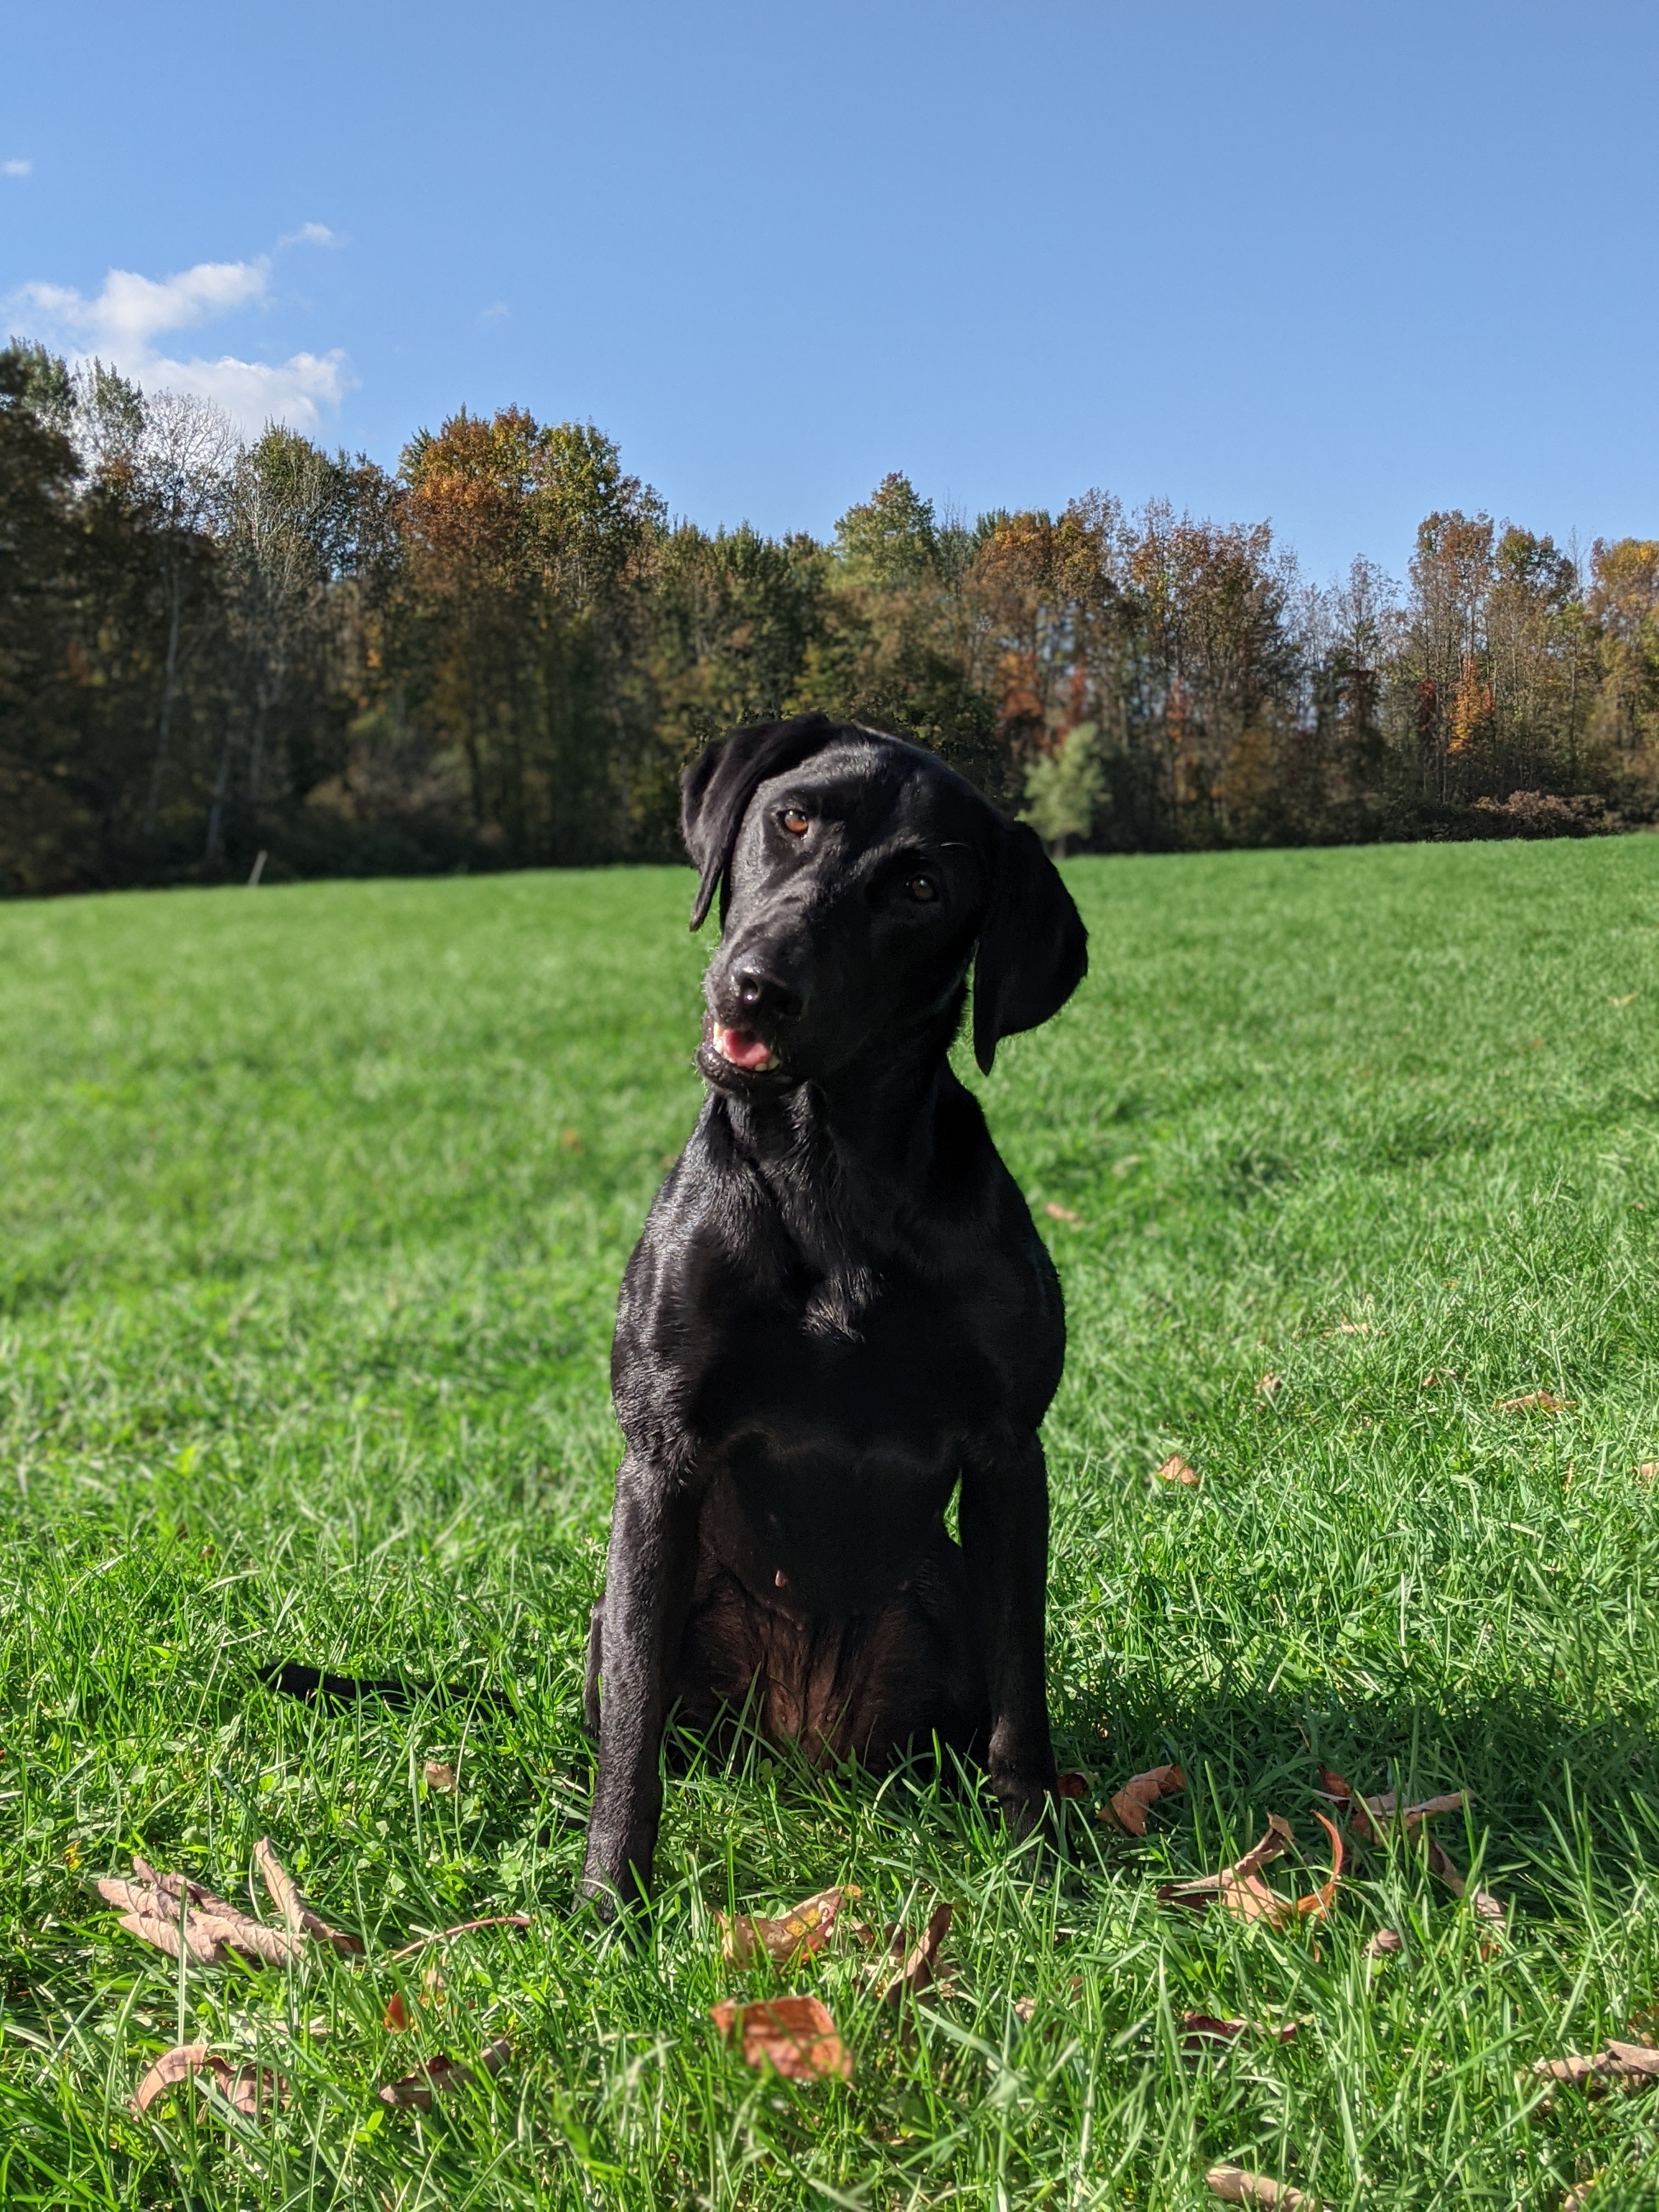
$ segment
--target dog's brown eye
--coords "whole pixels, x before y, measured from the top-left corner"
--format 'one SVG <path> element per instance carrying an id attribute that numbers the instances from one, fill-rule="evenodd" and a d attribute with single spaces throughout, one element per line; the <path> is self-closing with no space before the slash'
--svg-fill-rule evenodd
<path id="1" fill-rule="evenodd" d="M 929 876 L 917 875 L 908 879 L 906 887 L 908 896 L 916 902 L 931 902 L 936 901 L 939 895 L 936 884 Z"/>
<path id="2" fill-rule="evenodd" d="M 804 836 L 810 827 L 809 817 L 798 809 L 787 808 L 782 811 L 780 818 L 782 826 L 789 835 L 798 837 Z"/>

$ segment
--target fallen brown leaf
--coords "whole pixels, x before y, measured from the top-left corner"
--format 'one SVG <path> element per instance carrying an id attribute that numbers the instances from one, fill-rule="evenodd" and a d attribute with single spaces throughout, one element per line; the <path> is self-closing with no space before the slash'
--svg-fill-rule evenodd
<path id="1" fill-rule="evenodd" d="M 1201 1477 L 1180 1454 L 1174 1454 L 1157 1470 L 1157 1479 L 1164 1481 L 1182 1484 L 1187 1486 L 1200 1486 Z"/>
<path id="2" fill-rule="evenodd" d="M 1650 1486 L 1659 1475 L 1659 1461 L 1646 1461 L 1638 1464 L 1637 1470 L 1638 1479 Z"/>
<path id="3" fill-rule="evenodd" d="M 568 1151 L 575 1152 L 583 1150 L 583 1141 L 580 1132 L 572 1127 L 562 1131 L 560 1139 L 561 1147 Z"/>
<path id="4" fill-rule="evenodd" d="M 333 1928 L 307 1905 L 291 1877 L 276 1856 L 270 1838 L 262 1838 L 255 1846 L 252 1863 L 290 1931 L 307 1934 L 325 1943 L 342 1955 L 362 1955 L 365 1947 L 360 1936 Z"/>
<path id="5" fill-rule="evenodd" d="M 449 1762 L 429 1759 L 423 1763 L 422 1775 L 428 1790 L 437 1794 L 453 1794 L 458 1787 L 455 1768 Z"/>
<path id="6" fill-rule="evenodd" d="M 1461 1899 L 1468 1893 L 1468 1879 L 1431 1835 L 1425 1838 L 1429 1864 L 1437 1875 Z M 1501 1928 L 1504 1919 L 1504 1907 L 1492 1895 L 1477 1887 L 1468 1900 L 1477 1917 L 1494 1927 Z M 1482 1945 L 1483 1955 L 1486 1955 L 1486 1947 Z"/>
<path id="7" fill-rule="evenodd" d="M 1576 1401 L 1561 1399 L 1547 1391 L 1539 1390 L 1497 1401 L 1497 1411 L 1537 1410 L 1552 1414 L 1575 1407 Z"/>
<path id="8" fill-rule="evenodd" d="M 1244 2169 L 1229 2165 L 1218 2165 L 1208 2170 L 1205 2179 L 1212 2194 L 1225 2202 L 1254 2203 L 1284 2208 L 1285 2212 L 1299 2212 L 1299 2208 L 1316 2206 L 1317 2200 L 1302 2191 L 1269 2177 L 1249 2172 Z"/>
<path id="9" fill-rule="evenodd" d="M 473 2068 L 459 2063 L 441 2052 L 407 2075 L 379 2089 L 380 2100 L 390 2106 L 430 2111 L 434 2095 L 465 2086 L 477 2079 Z M 477 2064 L 489 2076 L 497 2073 L 510 2055 L 510 2045 L 505 2037 L 489 2043 L 479 2055 Z"/>
<path id="10" fill-rule="evenodd" d="M 1367 1797 L 1358 1795 L 1340 1775 L 1325 1770 L 1321 1775 L 1326 1793 L 1339 1808 L 1346 1808 L 1352 1830 L 1367 1842 L 1381 1843 L 1386 1828 L 1396 1825 L 1410 1836 L 1437 1814 L 1463 1809 L 1463 1793 L 1450 1793 L 1401 1808 L 1393 1792 Z M 1467 1893 L 1467 1879 L 1431 1832 L 1423 1830 L 1429 1867 L 1461 1898 Z M 1469 1902 L 1476 1916 L 1493 1928 L 1501 1927 L 1504 1918 L 1504 1906 L 1491 1894 L 1477 1887 Z M 1482 1956 L 1490 1954 L 1490 1944 L 1482 1943 Z"/>
<path id="11" fill-rule="evenodd" d="M 112 1877 L 100 1878 L 96 1886 L 106 1902 L 127 1907 L 118 1924 L 175 1960 L 184 1954 L 201 1964 L 222 1965 L 233 1951 L 259 1963 L 283 1964 L 297 1954 L 299 1939 L 283 1931 L 266 1928 L 199 1884 L 176 1875 L 157 1875 L 141 1858 L 134 1861 L 142 1878 L 136 1883 Z"/>
<path id="12" fill-rule="evenodd" d="M 522 1930 L 532 1927 L 532 1922 L 529 1916 L 516 1913 L 487 1916 L 453 1925 L 418 1938 L 387 1955 L 385 1963 L 396 1964 L 413 1956 L 425 1948 L 483 1929 L 500 1926 Z"/>
<path id="13" fill-rule="evenodd" d="M 289 2100 L 289 2084 L 274 2069 L 246 2066 L 233 2069 L 228 2061 L 204 2045 L 178 2045 L 158 2058 L 144 2075 L 131 2100 L 132 2108 L 141 2114 L 168 2090 L 203 2072 L 208 2073 L 236 2111 L 251 2118 Z"/>
<path id="14" fill-rule="evenodd" d="M 1056 1774 L 1054 1794 L 1058 1798 L 1075 1800 L 1085 1797 L 1088 1791 L 1088 1778 L 1085 1773 L 1076 1771 L 1066 1771 Z"/>
<path id="15" fill-rule="evenodd" d="M 404 1996 L 400 1990 L 394 1990 L 383 2015 L 383 2029 L 388 2033 L 400 2033 L 407 2031 L 410 2024 Z"/>
<path id="16" fill-rule="evenodd" d="M 1241 1860 L 1216 1874 L 1196 1878 L 1189 1882 L 1162 1885 L 1158 1893 L 1159 1903 L 1192 1905 L 1200 1911 L 1228 1884 L 1251 1881 L 1261 1868 L 1294 1844 L 1293 1830 L 1279 1815 L 1272 1814 L 1265 1834 Z"/>
<path id="17" fill-rule="evenodd" d="M 1625 2043 L 1609 2039 L 1603 2051 L 1594 2055 L 1534 2061 L 1534 2075 L 1594 2092 L 1608 2086 L 1634 2090 L 1659 2081 L 1659 2050 L 1646 2045 Z"/>
<path id="18" fill-rule="evenodd" d="M 1402 1949 L 1402 1939 L 1397 1930 L 1384 1926 L 1375 1932 L 1365 1947 L 1365 1955 L 1372 1958 L 1397 1954 Z"/>
<path id="19" fill-rule="evenodd" d="M 1401 1826 L 1409 1835 L 1426 1819 L 1441 1813 L 1462 1809 L 1464 1800 L 1462 1793 L 1449 1793 L 1401 1808 L 1395 1792 L 1362 1796 L 1339 1773 L 1322 1770 L 1322 1791 L 1340 1809 L 1346 1808 L 1352 1827 L 1364 1840 L 1374 1843 L 1382 1841 L 1382 1830 L 1389 1826 Z"/>
<path id="20" fill-rule="evenodd" d="M 1346 1334 L 1370 1334 L 1370 1325 L 1366 1323 L 1358 1323 L 1345 1319 L 1337 1324 L 1334 1333 Z"/>
<path id="21" fill-rule="evenodd" d="M 1297 2022 L 1291 2022 L 1275 2026 L 1253 2024 L 1243 2020 L 1223 2018 L 1194 2012 L 1182 2012 L 1182 2047 L 1194 2050 L 1212 2044 L 1232 2042 L 1245 2035 L 1261 2035 L 1282 2043 L 1294 2039 L 1297 2031 Z"/>
<path id="22" fill-rule="evenodd" d="M 202 1964 L 222 1965 L 233 1954 L 265 1964 L 282 1965 L 301 1954 L 305 1934 L 313 1935 L 343 1953 L 362 1953 L 362 1941 L 332 1929 L 310 1911 L 264 1839 L 255 1848 L 255 1865 L 289 1923 L 286 1930 L 267 1927 L 189 1876 L 159 1872 L 135 1854 L 135 1880 L 101 1877 L 95 1886 L 106 1902 L 124 1908 L 118 1924 L 173 1959 L 185 1955 Z"/>
<path id="23" fill-rule="evenodd" d="M 1043 1210 L 1048 1216 L 1057 1220 L 1075 1225 L 1081 1218 L 1077 1212 L 1053 1201 L 1045 1203 Z"/>
<path id="24" fill-rule="evenodd" d="M 793 1996 L 763 2002 L 742 2004 L 729 1999 L 710 2008 L 710 2016 L 723 2038 L 739 2039 L 744 2062 L 754 2068 L 769 2063 L 778 2073 L 798 2080 L 836 2076 L 851 2079 L 853 2058 L 842 2043 L 830 2014 L 817 1996 Z"/>
<path id="25" fill-rule="evenodd" d="M 720 1933 L 721 1951 L 727 1963 L 738 1968 L 751 1966 L 763 1953 L 779 1966 L 817 1952 L 830 1937 L 844 1897 L 860 1893 L 854 1888 L 831 1887 L 808 1898 L 780 1917 L 714 1915 Z"/>
<path id="26" fill-rule="evenodd" d="M 1261 1920 L 1279 1928 L 1302 1918 L 1323 1917 L 1330 1909 L 1339 1885 L 1345 1857 L 1341 1837 L 1333 1824 L 1322 1814 L 1316 1814 L 1332 1842 L 1332 1863 L 1326 1881 L 1308 1894 L 1295 1898 L 1282 1895 L 1260 1879 L 1260 1869 L 1295 1843 L 1294 1832 L 1282 1816 L 1270 1814 L 1268 1830 L 1248 1854 L 1229 1868 L 1188 1883 L 1163 1885 L 1157 1893 L 1160 1904 L 1205 1910 L 1212 1898 L 1246 1921 Z"/>
<path id="27" fill-rule="evenodd" d="M 1113 1821 L 1126 1832 L 1139 1837 L 1146 1833 L 1148 1809 L 1165 1796 L 1185 1790 L 1188 1784 L 1181 1766 L 1171 1762 L 1134 1775 L 1112 1797 L 1108 1807 L 1102 1808 L 1096 1817 Z"/>
<path id="28" fill-rule="evenodd" d="M 907 1954 L 900 1971 L 882 1993 L 883 2002 L 896 2002 L 904 1994 L 915 1995 L 934 1980 L 939 1951 L 952 1918 L 952 1906 L 943 1901 L 934 1909 L 921 1937 Z"/>
<path id="29" fill-rule="evenodd" d="M 1261 1376 L 1255 1385 L 1256 1395 L 1270 1400 L 1276 1396 L 1282 1386 L 1282 1376 L 1277 1373 L 1270 1371 Z"/>
<path id="30" fill-rule="evenodd" d="M 1031 1996 L 1022 1996 L 1013 2001 L 1012 2008 L 1015 2014 L 1023 2023 L 1029 2024 L 1037 2009 L 1037 2000 Z"/>

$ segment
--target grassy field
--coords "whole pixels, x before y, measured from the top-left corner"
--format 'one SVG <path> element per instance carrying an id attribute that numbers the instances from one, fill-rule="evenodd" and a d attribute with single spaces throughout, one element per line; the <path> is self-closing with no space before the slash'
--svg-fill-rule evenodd
<path id="1" fill-rule="evenodd" d="M 1215 2160 L 1287 2179 L 1331 2205 L 1542 2204 L 1593 2176 L 1595 2212 L 1659 2201 L 1659 2094 L 1544 2099 L 1532 2062 L 1653 2031 L 1659 1986 L 1659 1493 L 1638 1470 L 1659 1456 L 1659 838 L 1079 862 L 1067 873 L 1092 929 L 1093 974 L 1071 1011 L 1005 1052 L 983 1092 L 996 1136 L 1054 1245 L 1072 1316 L 1069 1368 L 1046 1431 L 1056 1503 L 1049 1652 L 1060 1763 L 1087 1773 L 1065 1862 L 1012 1850 L 969 1792 L 804 1772 L 763 1754 L 671 1785 L 652 1941 L 634 1949 L 572 1909 L 592 1759 L 578 1720 L 580 1656 L 617 1454 L 605 1373 L 615 1285 L 653 1188 L 695 1115 L 696 981 L 707 947 L 684 931 L 689 876 L 646 872 L 147 896 L 0 908 L 0 2200 L 9 2206 L 1200 2205 Z M 1351 1851 L 1332 1914 L 1288 1929 L 1159 1907 L 1158 1883 L 1224 1865 L 1280 1814 L 1307 1852 L 1267 1878 L 1305 1891 L 1325 1859 L 1322 1766 L 1366 1790 L 1468 1793 L 1436 1832 L 1504 1909 L 1494 1929 L 1401 1841 Z M 91 1885 L 140 1851 L 246 1900 L 252 1845 L 267 1833 L 322 1911 L 367 1938 L 368 1962 L 179 1968 L 121 1931 Z M 911 1925 L 951 1899 L 952 1989 L 884 2008 L 850 1941 L 776 1980 L 722 1964 L 714 1911 L 775 1908 L 834 1881 L 858 1882 L 864 1917 Z M 708 2006 L 782 1985 L 824 1998 L 856 2061 L 850 2085 L 754 2074 L 715 2036 Z M 181 2093 L 138 2119 L 126 2102 L 155 2055 L 190 2039 L 281 2068 L 292 2100 L 258 2119 Z M 319 1710 L 265 1689 L 261 1671 L 287 1660 L 430 1685 L 408 1705 Z M 376 2089 L 440 2048 L 459 2058 L 507 2035 L 507 2064 L 426 2114 L 386 2107 Z M 440 2004 L 388 1951 L 448 1922 L 516 1910 L 534 1923 L 448 1945 Z M 1092 1815 L 1130 1773 L 1173 1758 L 1189 1779 L 1132 1842 Z M 1184 2051 L 1184 2010 L 1297 2031 Z M 1179 1451 L 1200 1486 L 1152 1479 Z M 382 2025 L 399 1987 L 415 2026 Z"/>

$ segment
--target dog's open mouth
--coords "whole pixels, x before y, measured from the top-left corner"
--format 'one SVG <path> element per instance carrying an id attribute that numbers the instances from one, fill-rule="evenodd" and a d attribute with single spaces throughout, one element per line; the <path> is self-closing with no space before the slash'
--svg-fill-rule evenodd
<path id="1" fill-rule="evenodd" d="M 767 1072 L 777 1066 L 777 1057 L 769 1044 L 751 1031 L 715 1024 L 712 1028 L 712 1044 L 717 1054 L 734 1067 L 748 1073 Z"/>

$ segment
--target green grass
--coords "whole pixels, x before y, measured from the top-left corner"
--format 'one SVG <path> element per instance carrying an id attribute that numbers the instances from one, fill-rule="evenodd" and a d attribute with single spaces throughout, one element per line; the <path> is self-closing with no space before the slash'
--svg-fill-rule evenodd
<path id="1" fill-rule="evenodd" d="M 615 1284 L 653 1190 L 695 1114 L 696 980 L 707 948 L 684 932 L 689 878 L 670 871 L 179 894 L 0 908 L 0 2200 L 9 2206 L 1201 2204 L 1206 2165 L 1231 2158 L 1348 2205 L 1544 2204 L 1593 2173 L 1597 2211 L 1659 2201 L 1659 2094 L 1540 2103 L 1530 2062 L 1632 2031 L 1659 2002 L 1659 1494 L 1635 1470 L 1659 1453 L 1659 839 L 1078 862 L 1068 873 L 1092 928 L 1093 975 L 1071 1011 L 1006 1052 L 984 1091 L 994 1131 L 1055 1249 L 1071 1308 L 1071 1358 L 1047 1431 L 1056 1504 L 1049 1644 L 1060 1754 L 1103 1796 L 1138 1768 L 1178 1757 L 1192 1782 L 1134 1844 L 1073 1808 L 1068 1864 L 1012 1850 L 969 1793 L 805 1773 L 763 1754 L 671 1784 L 653 1940 L 635 1950 L 572 1909 L 591 1765 L 578 1715 L 580 1656 L 616 1459 L 605 1369 Z M 137 1849 L 244 1896 L 252 1844 L 267 1832 L 321 1908 L 385 1951 L 416 1931 L 489 1911 L 527 1910 L 534 1929 L 454 1946 L 442 2010 L 400 2038 L 380 2027 L 396 1972 L 323 1960 L 292 1972 L 179 1971 L 120 1932 L 89 1885 Z M 874 1922 L 955 1899 L 957 1990 L 897 2021 L 869 1996 L 849 1946 L 786 1978 L 825 1997 L 856 2057 L 850 2087 L 754 2075 L 716 2041 L 705 2008 L 768 1980 L 721 1966 L 712 1911 L 777 1905 L 846 1879 Z M 1332 1918 L 1293 1934 L 1159 1910 L 1157 1882 L 1223 1863 L 1280 1813 L 1316 1850 L 1322 1763 L 1364 1788 L 1471 1793 L 1442 1838 L 1508 1908 L 1496 1946 L 1407 1847 L 1356 1853 Z M 274 2121 L 125 2106 L 151 2057 L 193 2039 L 280 2065 L 295 2095 Z M 283 1657 L 461 1687 L 461 1699 L 321 1714 L 262 1689 L 258 1669 Z M 380 2106 L 375 2087 L 440 2046 L 460 2057 L 501 2033 L 514 2055 L 495 2082 L 422 2116 Z M 1183 2008 L 1300 2023 L 1295 2039 L 1182 2057 Z M 1197 1491 L 1151 1480 L 1176 1449 L 1202 1473 Z M 1573 1402 L 1557 1415 L 1497 1407 L 1538 1389 Z M 459 1795 L 429 1793 L 427 1758 L 459 1762 Z M 1404 1936 L 1393 1960 L 1363 1955 L 1380 1923 Z"/>

